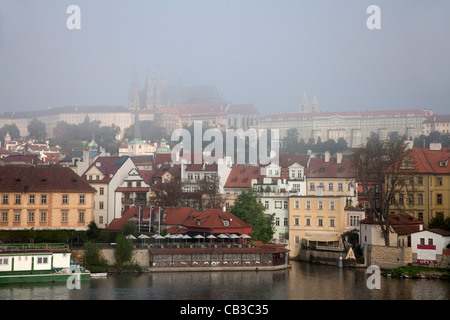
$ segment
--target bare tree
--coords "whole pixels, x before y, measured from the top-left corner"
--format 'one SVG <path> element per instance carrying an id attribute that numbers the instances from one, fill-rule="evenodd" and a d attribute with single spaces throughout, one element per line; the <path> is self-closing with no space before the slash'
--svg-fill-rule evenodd
<path id="1" fill-rule="evenodd" d="M 157 206 L 161 206 L 176 207 L 184 204 L 184 195 L 182 191 L 181 185 L 179 181 L 175 179 L 168 182 L 163 182 L 155 185 L 150 188 L 150 194 L 149 201 L 152 205 Z"/>
<path id="2" fill-rule="evenodd" d="M 202 209 L 210 208 L 217 209 L 222 209 L 225 202 L 220 191 L 220 177 L 216 175 L 212 175 L 210 176 L 206 176 L 198 182 L 198 186 L 199 186 L 202 197 L 201 205 Z"/>
<path id="3" fill-rule="evenodd" d="M 408 150 L 406 142 L 400 140 L 396 141 L 370 139 L 365 146 L 354 152 L 352 162 L 353 166 L 356 170 L 356 176 L 357 182 L 361 184 L 363 193 L 370 206 L 370 210 L 374 216 L 374 220 L 378 221 L 386 246 L 390 246 L 389 235 L 390 231 L 389 216 L 392 209 L 400 210 L 404 209 L 406 200 L 403 193 L 408 187 L 408 180 L 407 176 L 409 167 L 407 163 L 410 150 Z"/>

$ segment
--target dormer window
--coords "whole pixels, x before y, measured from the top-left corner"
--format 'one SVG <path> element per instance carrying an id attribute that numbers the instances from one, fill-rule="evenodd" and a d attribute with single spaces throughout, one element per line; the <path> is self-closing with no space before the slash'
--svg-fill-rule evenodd
<path id="1" fill-rule="evenodd" d="M 223 222 L 224 226 L 229 226 L 229 220 L 224 220 Z"/>

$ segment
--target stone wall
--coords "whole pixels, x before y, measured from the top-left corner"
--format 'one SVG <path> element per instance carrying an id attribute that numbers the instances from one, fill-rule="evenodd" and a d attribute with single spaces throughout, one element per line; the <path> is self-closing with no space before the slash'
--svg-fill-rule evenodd
<path id="1" fill-rule="evenodd" d="M 388 247 L 384 246 L 372 245 L 365 245 L 365 256 L 367 260 L 367 265 L 376 265 L 382 269 L 390 269 L 408 265 L 413 262 L 412 252 L 410 247 Z"/>

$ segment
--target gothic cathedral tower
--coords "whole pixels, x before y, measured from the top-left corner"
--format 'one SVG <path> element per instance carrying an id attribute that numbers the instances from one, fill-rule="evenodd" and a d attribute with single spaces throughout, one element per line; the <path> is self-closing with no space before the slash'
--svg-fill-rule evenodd
<path id="1" fill-rule="evenodd" d="M 138 79 L 135 70 L 133 70 L 133 72 L 129 90 L 128 99 L 128 106 L 129 110 L 136 110 L 140 109 L 140 88 Z"/>

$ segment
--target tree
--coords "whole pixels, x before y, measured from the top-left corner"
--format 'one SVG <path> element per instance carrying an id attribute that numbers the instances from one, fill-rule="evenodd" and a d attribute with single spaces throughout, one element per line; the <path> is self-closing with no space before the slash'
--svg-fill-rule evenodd
<path id="1" fill-rule="evenodd" d="M 393 141 L 385 140 L 369 139 L 365 147 L 362 147 L 355 151 L 352 158 L 352 164 L 356 171 L 356 180 L 362 187 L 362 191 L 364 196 L 369 203 L 370 209 L 374 216 L 374 220 L 378 222 L 386 245 L 389 246 L 389 235 L 390 231 L 389 216 L 392 207 L 399 210 L 404 204 L 404 200 L 399 201 L 402 194 L 407 188 L 407 172 L 403 169 L 409 167 L 404 161 L 408 159 L 409 151 L 406 144 L 401 140 Z"/>
<path id="2" fill-rule="evenodd" d="M 45 123 L 36 119 L 33 119 L 28 125 L 27 127 L 29 134 L 30 137 L 35 139 L 42 140 L 46 138 L 46 127 Z"/>
<path id="3" fill-rule="evenodd" d="M 202 209 L 209 208 L 217 209 L 221 209 L 225 202 L 220 192 L 220 176 L 214 175 L 210 177 L 206 176 L 198 182 L 198 186 L 199 186 L 202 197 L 201 205 Z"/>
<path id="4" fill-rule="evenodd" d="M 88 226 L 88 230 L 86 232 L 87 238 L 90 240 L 94 240 L 98 238 L 101 232 L 94 220 L 90 222 Z"/>
<path id="5" fill-rule="evenodd" d="M 428 228 L 431 229 L 442 229 L 448 231 L 450 231 L 450 217 L 448 217 L 444 218 L 443 214 L 438 214 L 440 215 L 436 215 L 436 217 L 431 218 L 428 224 Z"/>
<path id="6" fill-rule="evenodd" d="M 133 248 L 131 243 L 123 234 L 119 234 L 116 239 L 116 245 L 114 249 L 114 256 L 116 261 L 116 265 L 119 270 L 123 268 L 124 263 L 130 261 L 132 256 L 132 252 Z"/>
<path id="7" fill-rule="evenodd" d="M 6 134 L 7 136 L 8 132 L 12 140 L 15 140 L 20 138 L 20 131 L 16 125 L 17 124 L 6 124 L 1 128 L 0 129 L 0 138 L 2 142 L 3 145 L 5 141 L 5 139 L 4 141 Z"/>
<path id="8" fill-rule="evenodd" d="M 253 225 L 252 236 L 253 240 L 267 243 L 271 241 L 275 232 L 274 221 L 274 214 L 269 215 L 265 213 L 265 206 L 257 201 L 257 193 L 250 188 L 248 192 L 243 191 L 236 199 L 233 206 L 230 208 L 230 212 L 249 224 Z"/>
<path id="9" fill-rule="evenodd" d="M 178 180 L 173 179 L 172 181 L 159 183 L 150 188 L 151 194 L 149 198 L 150 203 L 155 206 L 163 206 L 176 207 L 184 203 L 184 195 L 182 191 L 181 185 Z"/>

